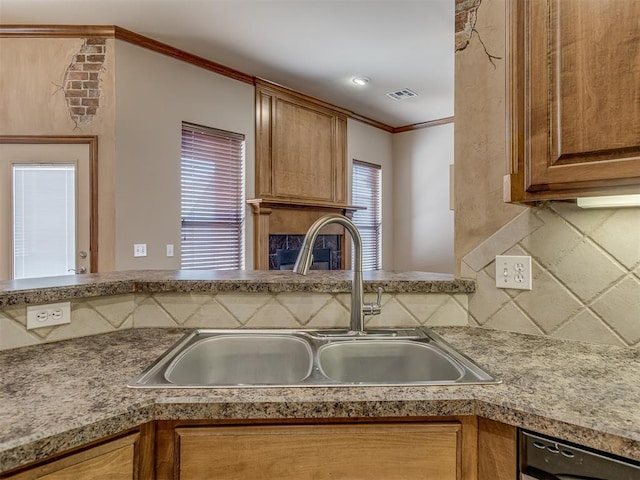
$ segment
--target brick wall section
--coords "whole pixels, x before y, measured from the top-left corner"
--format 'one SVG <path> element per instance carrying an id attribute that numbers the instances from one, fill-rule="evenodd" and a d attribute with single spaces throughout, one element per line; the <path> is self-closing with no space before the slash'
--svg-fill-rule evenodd
<path id="1" fill-rule="evenodd" d="M 77 126 L 91 123 L 99 107 L 101 74 L 103 70 L 106 52 L 106 38 L 88 38 L 73 59 L 66 71 L 63 86 L 66 102 L 72 119 Z"/>
<path id="2" fill-rule="evenodd" d="M 457 51 L 464 50 L 469 43 L 476 21 L 477 10 L 481 3 L 481 0 L 456 0 L 455 11 L 455 50 Z"/>

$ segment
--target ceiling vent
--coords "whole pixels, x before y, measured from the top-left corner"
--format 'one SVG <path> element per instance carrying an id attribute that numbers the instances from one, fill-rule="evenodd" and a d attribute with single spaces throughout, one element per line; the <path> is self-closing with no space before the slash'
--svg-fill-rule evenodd
<path id="1" fill-rule="evenodd" d="M 402 100 L 414 97 L 418 96 L 417 95 L 417 94 L 411 90 L 407 88 L 404 89 L 388 93 L 387 92 L 387 96 L 395 100 Z"/>

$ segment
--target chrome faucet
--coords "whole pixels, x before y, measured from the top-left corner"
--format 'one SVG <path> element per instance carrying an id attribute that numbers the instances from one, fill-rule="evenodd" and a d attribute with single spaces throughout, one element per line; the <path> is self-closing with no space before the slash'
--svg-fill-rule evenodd
<path id="1" fill-rule="evenodd" d="M 364 315 L 376 315 L 381 313 L 381 302 L 382 288 L 378 289 L 378 295 L 376 303 L 370 304 L 364 304 L 363 299 L 362 249 L 362 239 L 356 226 L 349 218 L 338 214 L 329 214 L 320 218 L 313 223 L 305 236 L 301 250 L 294 266 L 293 271 L 299 274 L 306 275 L 313 261 L 313 248 L 319 231 L 328 224 L 337 223 L 343 226 L 350 234 L 353 240 L 355 258 L 352 285 L 351 302 L 350 334 L 364 334 Z"/>

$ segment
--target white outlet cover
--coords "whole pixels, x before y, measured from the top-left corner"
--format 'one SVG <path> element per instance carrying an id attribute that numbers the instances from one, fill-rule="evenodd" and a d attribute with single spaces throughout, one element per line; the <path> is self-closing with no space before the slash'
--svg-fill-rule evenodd
<path id="1" fill-rule="evenodd" d="M 33 306 L 27 306 L 27 330 L 38 328 L 71 323 L 71 315 L 70 302 L 62 302 L 58 303 Z"/>
<path id="2" fill-rule="evenodd" d="M 147 244 L 134 244 L 134 257 L 143 257 L 147 256 Z"/>
<path id="3" fill-rule="evenodd" d="M 174 244 L 167 244 L 166 247 L 166 256 L 169 257 L 173 257 L 174 255 Z"/>
<path id="4" fill-rule="evenodd" d="M 495 276 L 497 288 L 511 289 L 532 290 L 532 277 L 531 256 L 516 256 L 498 255 L 495 260 L 495 265 L 496 269 Z"/>

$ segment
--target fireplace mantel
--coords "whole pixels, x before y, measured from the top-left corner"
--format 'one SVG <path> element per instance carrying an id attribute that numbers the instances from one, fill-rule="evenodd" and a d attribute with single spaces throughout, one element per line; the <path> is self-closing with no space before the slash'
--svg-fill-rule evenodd
<path id="1" fill-rule="evenodd" d="M 305 234 L 313 222 L 326 214 L 335 213 L 341 214 L 351 218 L 355 211 L 364 207 L 339 204 L 330 204 L 296 199 L 270 198 L 266 197 L 246 200 L 252 209 L 254 220 L 254 269 L 265 270 L 269 268 L 269 235 L 283 234 L 288 235 Z M 350 263 L 349 247 L 351 242 L 344 242 L 344 228 L 336 224 L 326 226 L 322 233 L 343 235 L 342 253 L 342 268 Z"/>

